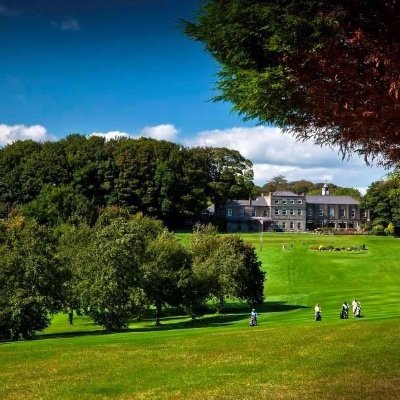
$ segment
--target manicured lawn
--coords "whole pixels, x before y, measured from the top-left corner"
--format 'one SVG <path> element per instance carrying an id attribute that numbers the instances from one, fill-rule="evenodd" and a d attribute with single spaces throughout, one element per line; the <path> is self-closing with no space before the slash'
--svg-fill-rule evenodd
<path id="1" fill-rule="evenodd" d="M 250 234 L 242 236 L 256 246 L 267 273 L 266 304 L 260 309 L 259 326 L 252 328 L 248 326 L 248 308 L 232 303 L 223 315 L 210 315 L 195 323 L 184 317 L 165 318 L 161 329 L 154 328 L 153 321 L 133 322 L 129 333 L 105 334 L 84 317 L 77 318 L 73 327 L 68 327 L 66 315 L 57 315 L 49 329 L 33 341 L 0 344 L 0 399 L 257 399 L 400 399 L 400 306 L 399 302 L 400 282 L 399 240 L 394 238 L 359 236 L 323 236 L 307 234 L 264 234 L 262 251 L 259 236 Z M 339 320 L 339 312 L 343 300 L 350 302 L 355 297 L 362 302 L 364 318 Z M 321 244 L 339 247 L 365 244 L 368 250 L 364 252 L 317 252 L 308 249 Z M 313 320 L 313 307 L 317 301 L 321 304 L 323 319 L 320 323 Z M 187 235 L 179 235 L 186 241 Z"/>

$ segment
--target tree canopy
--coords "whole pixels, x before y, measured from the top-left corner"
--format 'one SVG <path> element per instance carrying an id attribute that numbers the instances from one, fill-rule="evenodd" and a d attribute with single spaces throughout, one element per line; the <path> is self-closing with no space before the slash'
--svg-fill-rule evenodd
<path id="1" fill-rule="evenodd" d="M 203 147 L 189 148 L 170 142 L 145 138 L 135 139 L 122 139 L 107 141 L 99 137 L 85 137 L 75 133 L 57 142 L 37 143 L 30 141 L 17 141 L 0 149 L 0 215 L 5 217 L 15 208 L 23 208 L 25 215 L 52 226 L 59 225 L 65 222 L 85 222 L 93 225 L 100 211 L 109 205 L 127 208 L 131 212 L 139 212 L 160 219 L 168 226 L 174 228 L 197 222 L 202 212 L 212 203 L 220 204 L 235 198 L 248 198 L 254 185 L 252 163 L 235 150 Z"/>
<path id="2" fill-rule="evenodd" d="M 272 178 L 260 187 L 255 187 L 252 192 L 257 196 L 263 193 L 267 194 L 271 192 L 280 191 L 290 191 L 298 194 L 319 195 L 325 183 L 314 183 L 306 180 L 292 181 L 288 181 L 284 175 L 279 175 Z M 331 195 L 347 195 L 359 200 L 363 197 L 358 189 L 346 187 L 341 187 L 334 184 L 330 183 L 329 188 Z"/>
<path id="3" fill-rule="evenodd" d="M 380 225 L 384 228 L 387 228 L 391 223 L 398 234 L 400 231 L 400 171 L 397 169 L 388 175 L 387 179 L 374 182 L 369 186 L 365 195 L 362 200 L 363 207 L 369 209 L 371 214 L 371 221 L 373 226 Z"/>
<path id="4" fill-rule="evenodd" d="M 368 163 L 372 160 L 385 165 L 391 165 L 400 161 L 400 3 L 394 0 L 386 1 L 361 0 L 324 2 L 313 0 L 206 0 L 199 11 L 195 22 L 183 22 L 184 30 L 187 35 L 203 43 L 206 49 L 220 64 L 219 79 L 217 86 L 220 92 L 216 99 L 233 102 L 233 108 L 247 119 L 255 119 L 263 123 L 272 123 L 292 133 L 300 140 L 310 139 L 321 145 L 337 145 L 345 156 L 354 151 L 363 155 Z"/>

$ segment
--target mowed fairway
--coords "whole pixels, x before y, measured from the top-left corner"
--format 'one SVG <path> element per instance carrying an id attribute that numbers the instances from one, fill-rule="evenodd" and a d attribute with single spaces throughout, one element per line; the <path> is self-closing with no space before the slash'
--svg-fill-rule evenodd
<path id="1" fill-rule="evenodd" d="M 400 240 L 392 238 L 361 236 L 322 236 L 310 234 L 268 234 L 263 235 L 262 251 L 258 234 L 242 236 L 256 246 L 267 274 L 265 307 L 259 309 L 259 326 L 250 328 L 248 324 L 249 308 L 235 304 L 228 305 L 226 314 L 207 316 L 193 323 L 186 317 L 164 319 L 162 329 L 155 329 L 151 320 L 131 324 L 131 331 L 117 334 L 105 334 L 85 318 L 78 318 L 73 327 L 67 326 L 65 315 L 57 315 L 50 329 L 32 341 L 0 344 L 0 399 L 278 399 L 400 399 L 400 255 Z M 345 300 L 350 303 L 354 297 L 361 301 L 364 318 L 343 320 L 339 319 L 340 306 Z M 343 247 L 365 244 L 368 250 L 364 252 L 327 252 L 311 251 L 308 247 L 322 244 Z M 322 305 L 322 322 L 313 321 L 313 307 L 317 301 Z"/>

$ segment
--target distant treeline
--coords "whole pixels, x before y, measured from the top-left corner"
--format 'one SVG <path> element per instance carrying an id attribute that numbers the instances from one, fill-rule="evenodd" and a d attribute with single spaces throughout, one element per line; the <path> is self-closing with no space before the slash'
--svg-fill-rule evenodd
<path id="1" fill-rule="evenodd" d="M 178 144 L 146 138 L 134 139 L 123 138 L 107 141 L 103 138 L 94 136 L 90 137 L 75 134 L 54 142 L 38 143 L 30 140 L 18 141 L 6 146 L 0 150 L 0 216 L 5 217 L 17 208 L 22 209 L 25 215 L 34 218 L 39 222 L 54 226 L 64 222 L 82 221 L 93 225 L 99 214 L 99 209 L 109 206 L 125 207 L 132 213 L 139 212 L 160 219 L 168 226 L 174 228 L 193 224 L 210 204 L 222 204 L 232 198 L 248 198 L 254 188 L 252 164 L 237 151 L 224 148 L 206 148 L 202 147 L 188 148 Z"/>
<path id="2" fill-rule="evenodd" d="M 297 194 L 320 195 L 325 182 L 316 183 L 303 179 L 295 181 L 288 181 L 284 175 L 277 175 L 261 186 L 255 186 L 254 192 L 257 196 L 263 193 L 267 195 L 271 192 L 280 191 L 290 191 Z M 341 187 L 330 182 L 329 185 L 329 191 L 331 195 L 347 195 L 359 200 L 362 198 L 360 191 L 354 188 L 345 187 Z"/>

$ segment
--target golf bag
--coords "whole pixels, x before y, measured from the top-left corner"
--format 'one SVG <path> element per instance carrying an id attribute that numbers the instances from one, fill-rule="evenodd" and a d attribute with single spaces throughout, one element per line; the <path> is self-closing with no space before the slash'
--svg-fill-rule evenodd
<path id="1" fill-rule="evenodd" d="M 252 316 L 250 319 L 250 326 L 256 326 L 257 324 L 257 318 Z"/>

